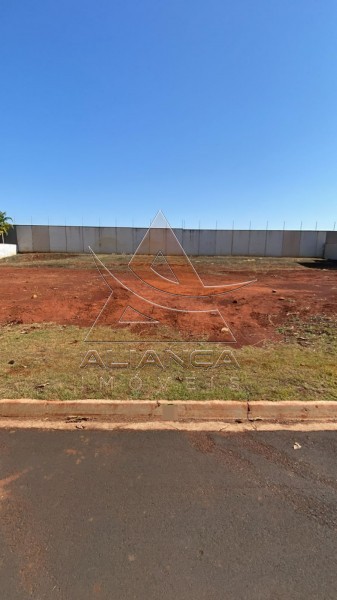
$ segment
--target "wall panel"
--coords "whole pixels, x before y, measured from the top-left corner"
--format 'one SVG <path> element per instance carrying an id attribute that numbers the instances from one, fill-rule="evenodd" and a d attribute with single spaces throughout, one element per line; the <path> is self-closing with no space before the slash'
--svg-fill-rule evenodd
<path id="1" fill-rule="evenodd" d="M 83 231 L 84 227 L 74 226 L 65 226 L 66 238 L 66 252 L 71 253 L 80 253 L 84 252 Z"/>
<path id="2" fill-rule="evenodd" d="M 262 231 L 256 230 L 254 231 L 250 231 L 249 240 L 249 247 L 248 254 L 251 256 L 264 256 L 266 248 L 266 231 L 260 230 Z"/>
<path id="3" fill-rule="evenodd" d="M 215 255 L 231 255 L 232 247 L 232 230 L 216 230 L 216 234 Z"/>
<path id="4" fill-rule="evenodd" d="M 32 236 L 33 252 L 50 252 L 49 230 L 49 226 L 38 226 L 34 225 L 31 226 L 32 232 Z"/>
<path id="5" fill-rule="evenodd" d="M 116 253 L 116 227 L 101 227 L 100 230 L 99 244 L 100 252 L 108 254 L 112 253 Z"/>
<path id="6" fill-rule="evenodd" d="M 317 249 L 317 243 L 318 231 L 302 231 L 300 239 L 300 246 L 299 257 L 315 257 Z"/>
<path id="7" fill-rule="evenodd" d="M 272 257 L 282 257 L 283 237 L 283 231 L 274 230 L 272 231 L 267 231 L 266 238 L 266 250 L 265 255 Z"/>
<path id="8" fill-rule="evenodd" d="M 301 231 L 284 231 L 283 235 L 283 239 L 282 256 L 287 257 L 300 257 L 300 247 Z"/>
<path id="9" fill-rule="evenodd" d="M 66 252 L 66 233 L 65 226 L 49 226 L 50 252 L 58 252 L 62 253 Z"/>
<path id="10" fill-rule="evenodd" d="M 199 254 L 207 256 L 214 256 L 216 252 L 216 230 L 199 230 Z"/>
<path id="11" fill-rule="evenodd" d="M 250 232 L 246 230 L 233 230 L 232 256 L 248 256 L 249 248 L 249 244 Z"/>
<path id="12" fill-rule="evenodd" d="M 32 227 L 29 225 L 17 225 L 16 228 L 18 244 L 18 252 L 33 252 L 33 248 Z"/>
<path id="13" fill-rule="evenodd" d="M 133 254 L 133 233 L 132 228 L 128 227 L 118 227 L 117 230 L 117 254 Z"/>
<path id="14" fill-rule="evenodd" d="M 199 235 L 199 230 L 183 229 L 183 247 L 187 255 L 199 255 L 199 246 L 200 242 Z"/>

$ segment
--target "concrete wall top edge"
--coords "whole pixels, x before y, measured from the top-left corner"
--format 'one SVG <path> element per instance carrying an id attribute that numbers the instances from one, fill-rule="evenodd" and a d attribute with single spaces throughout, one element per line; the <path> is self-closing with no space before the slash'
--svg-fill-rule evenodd
<path id="1" fill-rule="evenodd" d="M 301 229 L 303 230 L 293 229 L 267 229 L 263 228 L 253 229 L 247 229 L 229 228 L 225 229 L 221 228 L 185 228 L 172 226 L 172 230 L 200 232 L 204 231 L 225 232 L 239 231 L 244 232 L 281 232 L 281 233 L 289 231 L 301 233 L 309 232 L 316 233 L 332 233 L 337 235 L 337 231 L 327 230 Z M 56 227 L 79 228 L 116 229 L 120 229 L 148 230 L 150 226 L 136 226 L 102 225 L 71 225 L 65 224 L 61 225 L 47 224 L 16 224 L 15 222 L 14 227 Z"/>

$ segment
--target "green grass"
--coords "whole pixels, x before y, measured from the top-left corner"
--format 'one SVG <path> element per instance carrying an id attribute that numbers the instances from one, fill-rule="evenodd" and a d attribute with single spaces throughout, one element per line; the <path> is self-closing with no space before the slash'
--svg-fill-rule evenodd
<path id="1" fill-rule="evenodd" d="M 187 364 L 191 350 L 215 348 L 213 359 L 208 353 L 204 359 L 214 363 L 221 352 L 220 347 L 205 343 L 155 344 L 141 341 L 132 344 L 128 343 L 128 332 L 119 332 L 121 344 L 96 344 L 83 342 L 87 330 L 74 327 L 58 326 L 53 324 L 35 325 L 7 325 L 0 328 L 0 398 L 76 399 L 89 398 L 133 399 L 191 399 L 288 400 L 337 400 L 337 320 L 322 316 L 312 318 L 305 322 L 293 318 L 280 331 L 283 335 L 283 341 L 259 347 L 248 346 L 241 349 L 232 350 L 234 358 L 227 366 L 211 367 L 207 369 Z M 95 365 L 80 366 L 88 351 L 97 350 L 106 368 Z M 107 367 L 107 363 L 127 361 L 129 349 L 133 350 L 131 367 L 125 368 Z M 170 359 L 166 351 L 169 347 L 184 359 L 184 368 Z M 138 366 L 146 350 L 156 351 L 157 355 L 147 355 L 148 363 Z M 157 364 L 148 364 L 155 357 Z M 157 356 L 165 368 L 159 366 Z"/>
<path id="2" fill-rule="evenodd" d="M 206 272 L 210 274 L 219 272 L 219 269 L 248 271 L 264 271 L 278 269 L 295 269 L 300 270 L 306 268 L 305 265 L 311 263 L 313 259 L 258 257 L 209 256 L 208 256 L 189 257 L 199 273 Z M 91 254 L 40 253 L 28 253 L 6 258 L 0 261 L 0 270 L 2 266 L 30 267 L 76 268 L 85 269 L 94 268 L 94 262 Z M 106 266 L 112 265 L 114 269 L 125 268 L 132 255 L 99 254 L 99 257 Z M 173 262 L 179 264 L 180 257 L 173 257 Z M 314 259 L 317 264 L 325 262 L 318 259 Z"/>
<path id="3" fill-rule="evenodd" d="M 44 253 L 27 253 L 23 254 L 18 254 L 14 256 L 5 258 L 0 261 L 0 267 L 5 266 L 29 268 L 52 267 L 52 268 L 87 269 L 95 268 L 94 260 L 90 253 L 86 254 Z M 103 254 L 98 256 L 106 265 L 110 261 L 117 269 L 126 265 L 130 259 L 130 256 L 122 255 Z"/>

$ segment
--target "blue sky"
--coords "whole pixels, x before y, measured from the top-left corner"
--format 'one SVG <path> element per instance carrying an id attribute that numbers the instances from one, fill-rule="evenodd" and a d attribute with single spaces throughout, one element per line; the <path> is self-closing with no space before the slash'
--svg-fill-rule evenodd
<path id="1" fill-rule="evenodd" d="M 16 223 L 108 225 L 147 225 L 161 208 L 173 226 L 227 228 L 234 227 L 271 228 L 305 228 L 332 229 L 337 218 L 337 0 L 152 0 L 13 0 L 0 4 L 0 209 L 15 217 Z"/>

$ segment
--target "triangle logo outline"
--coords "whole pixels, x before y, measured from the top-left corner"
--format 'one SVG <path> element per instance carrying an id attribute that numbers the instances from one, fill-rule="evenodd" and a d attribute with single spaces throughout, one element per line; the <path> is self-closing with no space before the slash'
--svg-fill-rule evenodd
<path id="1" fill-rule="evenodd" d="M 158 324 L 159 322 L 155 319 L 144 314 L 138 310 L 129 305 L 127 305 L 124 310 L 117 323 L 122 324 Z M 136 319 L 130 320 L 132 315 L 139 317 L 136 321 Z M 128 318 L 126 313 L 130 313 L 131 310 L 131 314 Z"/>
<path id="2" fill-rule="evenodd" d="M 162 251 L 160 250 L 155 257 L 150 266 L 151 270 L 164 279 L 170 282 L 171 283 L 178 284 L 180 283 L 173 270 L 169 264 L 166 257 L 164 255 Z M 158 265 L 163 265 L 168 270 L 171 277 L 166 276 L 162 274 L 158 271 L 156 267 Z M 160 263 L 158 259 L 162 259 L 161 258 L 163 259 Z"/>

